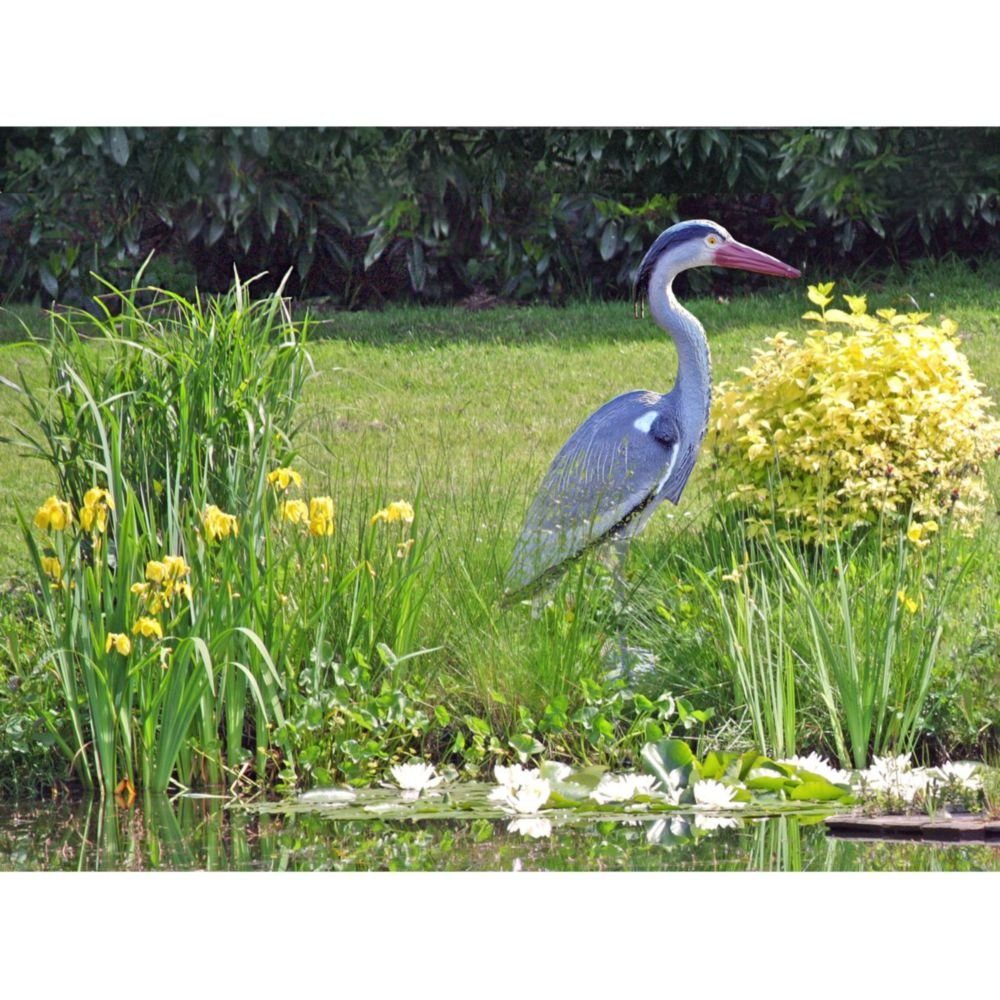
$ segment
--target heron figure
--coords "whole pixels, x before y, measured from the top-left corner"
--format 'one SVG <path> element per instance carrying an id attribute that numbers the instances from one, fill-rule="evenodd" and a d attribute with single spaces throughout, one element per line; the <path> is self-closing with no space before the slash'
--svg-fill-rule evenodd
<path id="1" fill-rule="evenodd" d="M 672 288 L 673 279 L 684 269 L 714 265 L 790 278 L 799 277 L 799 270 L 733 239 L 725 229 L 710 220 L 681 221 L 660 234 L 642 260 L 634 286 L 633 301 L 636 317 L 643 316 L 646 298 L 654 320 L 672 337 L 679 358 L 675 386 L 667 393 L 639 389 L 619 395 L 587 418 L 574 432 L 553 461 L 528 512 L 506 579 L 509 596 L 533 589 L 557 576 L 569 562 L 591 547 L 608 541 L 617 543 L 619 561 L 623 560 L 628 540 L 642 530 L 655 510 L 665 499 L 677 504 L 690 476 L 708 426 L 711 397 L 711 371 L 709 347 L 702 324 L 676 301 Z"/>

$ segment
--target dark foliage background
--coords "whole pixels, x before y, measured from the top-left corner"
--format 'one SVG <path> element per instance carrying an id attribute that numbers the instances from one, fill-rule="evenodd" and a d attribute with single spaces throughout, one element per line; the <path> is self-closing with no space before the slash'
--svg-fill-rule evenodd
<path id="1" fill-rule="evenodd" d="M 836 275 L 953 254 L 972 261 L 1000 254 L 997 224 L 1000 169 L 1000 128 L 558 129 L 85 128 L 0 129 L 0 297 L 80 303 L 100 289 L 90 272 L 126 285 L 149 253 L 156 251 L 146 279 L 185 294 L 226 288 L 235 266 L 244 277 L 267 270 L 272 286 L 291 267 L 290 291 L 299 296 L 327 296 L 345 308 L 370 307 L 391 300 L 453 301 L 480 291 L 516 299 L 562 301 L 571 296 L 623 297 L 646 246 L 662 228 L 683 217 L 714 217 L 738 237 L 818 273 Z M 722 283 L 740 279 L 700 272 L 693 281 Z"/>

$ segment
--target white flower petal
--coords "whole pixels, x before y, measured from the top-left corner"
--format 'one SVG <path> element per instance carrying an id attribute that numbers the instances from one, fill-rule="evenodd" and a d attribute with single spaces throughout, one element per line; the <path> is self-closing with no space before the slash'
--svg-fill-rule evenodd
<path id="1" fill-rule="evenodd" d="M 733 801 L 738 789 L 723 784 L 712 779 L 704 779 L 695 783 L 693 787 L 695 805 L 719 809 L 736 809 L 743 808 L 745 803 L 738 801 Z"/>
<path id="2" fill-rule="evenodd" d="M 390 768 L 390 772 L 401 789 L 417 792 L 437 786 L 443 780 L 442 776 L 436 775 L 434 766 L 423 762 L 415 762 L 406 764 L 395 765 Z"/>
<path id="3" fill-rule="evenodd" d="M 632 799 L 637 795 L 654 795 L 656 781 L 655 777 L 648 775 L 629 774 L 615 775 L 605 774 L 596 788 L 591 792 L 590 797 L 600 804 L 606 804 L 612 802 L 626 802 Z"/>
<path id="4" fill-rule="evenodd" d="M 835 767 L 828 762 L 814 751 L 805 757 L 796 756 L 777 762 L 800 768 L 825 779 L 834 784 L 849 784 L 851 779 L 850 773 Z"/>
<path id="5" fill-rule="evenodd" d="M 507 827 L 508 832 L 518 833 L 533 838 L 541 838 L 550 836 L 552 831 L 552 823 L 547 819 L 536 817 L 521 817 L 511 821 Z"/>

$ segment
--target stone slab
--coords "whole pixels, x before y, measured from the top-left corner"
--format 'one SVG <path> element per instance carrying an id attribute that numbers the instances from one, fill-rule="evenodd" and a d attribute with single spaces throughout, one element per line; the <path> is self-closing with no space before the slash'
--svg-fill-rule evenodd
<path id="1" fill-rule="evenodd" d="M 984 815 L 896 815 L 866 816 L 855 812 L 828 816 L 825 821 L 830 834 L 839 837 L 857 837 L 881 839 L 901 839 L 946 842 L 967 842 L 1000 841 L 1000 821 L 987 819 Z"/>

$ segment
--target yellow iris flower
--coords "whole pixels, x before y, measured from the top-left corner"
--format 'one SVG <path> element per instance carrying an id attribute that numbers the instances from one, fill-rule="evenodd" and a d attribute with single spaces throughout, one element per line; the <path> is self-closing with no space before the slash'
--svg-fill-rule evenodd
<path id="1" fill-rule="evenodd" d="M 62 576 L 62 567 L 60 561 L 56 558 L 52 556 L 45 556 L 41 558 L 41 565 L 44 572 L 50 577 L 55 580 L 60 580 Z"/>
<path id="2" fill-rule="evenodd" d="M 95 530 L 102 534 L 106 531 L 109 510 L 114 511 L 114 504 L 110 494 L 107 490 L 99 487 L 93 487 L 84 495 L 84 503 L 79 513 L 80 523 L 84 530 L 89 531 Z"/>
<path id="3" fill-rule="evenodd" d="M 371 525 L 381 522 L 386 523 L 400 521 L 409 524 L 414 520 L 414 509 L 409 502 L 400 500 L 391 503 L 385 508 L 378 511 L 370 520 Z"/>
<path id="4" fill-rule="evenodd" d="M 132 629 L 133 634 L 139 634 L 148 638 L 163 638 L 163 633 L 162 628 L 158 620 L 154 618 L 146 616 L 141 616 L 135 623 Z"/>
<path id="5" fill-rule="evenodd" d="M 309 527 L 310 533 L 317 536 L 332 535 L 334 531 L 334 506 L 332 498 L 328 496 L 311 498 L 309 505 Z"/>
<path id="6" fill-rule="evenodd" d="M 48 498 L 42 506 L 37 509 L 34 521 L 35 525 L 42 530 L 64 531 L 72 522 L 73 517 L 71 505 L 66 501 L 60 500 L 54 495 Z"/>
<path id="7" fill-rule="evenodd" d="M 286 490 L 293 484 L 297 487 L 301 488 L 303 481 L 301 475 L 296 471 L 287 467 L 283 467 L 275 470 L 268 474 L 267 479 L 268 483 L 276 489 L 282 492 Z"/>
<path id="8" fill-rule="evenodd" d="M 105 651 L 109 653 L 113 647 L 121 656 L 128 656 L 132 650 L 131 641 L 126 633 L 108 633 L 106 638 Z"/>
<path id="9" fill-rule="evenodd" d="M 215 505 L 208 505 L 202 515 L 202 522 L 206 537 L 211 541 L 216 541 L 229 537 L 231 533 L 234 536 L 238 535 L 238 524 L 235 516 L 224 512 Z"/>
<path id="10" fill-rule="evenodd" d="M 280 510 L 282 519 L 293 524 L 308 524 L 309 520 L 309 509 L 306 503 L 301 500 L 290 500 L 282 502 Z"/>
<path id="11" fill-rule="evenodd" d="M 193 597 L 190 582 L 180 579 L 190 573 L 190 568 L 182 556 L 167 555 L 161 560 L 151 560 L 146 563 L 146 583 L 134 583 L 131 587 L 131 592 L 140 596 L 146 603 L 148 612 L 156 615 L 165 607 L 169 607 L 175 595 L 179 595 L 189 600 Z"/>

